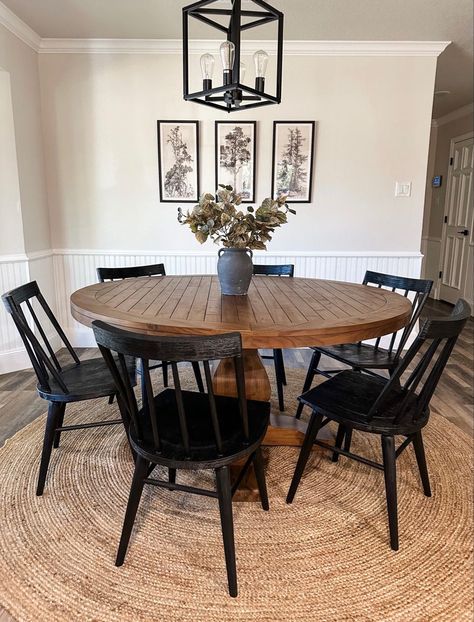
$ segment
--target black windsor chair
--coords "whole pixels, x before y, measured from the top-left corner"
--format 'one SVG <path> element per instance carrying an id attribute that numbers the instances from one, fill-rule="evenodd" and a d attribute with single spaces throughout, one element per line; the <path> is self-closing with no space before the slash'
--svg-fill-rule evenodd
<path id="1" fill-rule="evenodd" d="M 178 337 L 160 337 L 131 333 L 95 320 L 93 327 L 96 340 L 116 383 L 116 390 L 125 404 L 131 422 L 129 436 L 132 448 L 136 453 L 135 468 L 116 561 L 117 567 L 123 564 L 144 484 L 218 498 L 230 596 L 237 596 L 237 581 L 232 512 L 232 497 L 249 467 L 253 462 L 263 509 L 269 510 L 263 463 L 260 447 L 269 423 L 270 407 L 268 402 L 246 400 L 241 338 L 239 332 L 213 336 L 190 336 L 184 341 Z M 234 360 L 237 389 L 237 398 L 214 395 L 209 361 L 230 357 Z M 205 374 L 207 393 L 182 390 L 178 363 L 185 361 L 202 362 Z M 213 469 L 216 477 L 216 491 L 176 483 L 176 471 L 182 469 Z M 169 360 L 175 388 L 167 388 L 154 395 L 150 375 L 149 360 Z M 125 363 L 126 355 L 140 360 L 145 389 L 142 407 L 138 406 Z M 239 459 L 246 461 L 233 486 L 230 481 L 229 465 Z M 169 468 L 168 481 L 150 477 L 156 464 Z"/>

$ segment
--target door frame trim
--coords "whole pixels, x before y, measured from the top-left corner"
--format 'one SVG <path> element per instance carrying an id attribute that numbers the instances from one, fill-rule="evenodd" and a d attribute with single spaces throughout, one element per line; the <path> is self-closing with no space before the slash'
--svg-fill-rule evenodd
<path id="1" fill-rule="evenodd" d="M 442 228 L 441 245 L 439 258 L 438 273 L 443 269 L 446 246 L 446 235 L 447 227 L 445 226 L 444 219 L 447 215 L 447 206 L 450 194 L 452 181 L 452 169 L 449 163 L 454 154 L 455 144 L 474 137 L 474 130 L 451 138 L 450 143 L 450 147 L 448 159 L 448 170 L 447 183 L 443 209 L 443 219 Z M 436 285 L 434 298 L 440 301 L 441 289 L 441 278 L 438 277 Z"/>

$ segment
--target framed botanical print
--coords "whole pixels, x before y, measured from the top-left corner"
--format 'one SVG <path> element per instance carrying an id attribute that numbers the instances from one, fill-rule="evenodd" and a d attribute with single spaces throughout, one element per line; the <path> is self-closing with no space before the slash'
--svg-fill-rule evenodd
<path id="1" fill-rule="evenodd" d="M 198 121 L 166 121 L 157 121 L 158 155 L 160 202 L 197 202 L 199 198 L 199 126 Z"/>
<path id="2" fill-rule="evenodd" d="M 287 195 L 289 203 L 311 203 L 315 121 L 274 121 L 273 132 L 272 188 L 272 196 L 276 197 L 283 194 Z"/>
<path id="3" fill-rule="evenodd" d="M 232 121 L 215 121 L 215 149 L 216 187 L 221 184 L 230 186 L 242 195 L 243 203 L 250 203 L 255 201 L 256 153 L 256 121 L 250 121 L 236 122 Z"/>

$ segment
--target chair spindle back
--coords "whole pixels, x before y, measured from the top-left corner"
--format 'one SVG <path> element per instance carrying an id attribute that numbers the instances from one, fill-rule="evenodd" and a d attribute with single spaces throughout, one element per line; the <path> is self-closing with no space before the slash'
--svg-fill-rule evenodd
<path id="1" fill-rule="evenodd" d="M 408 298 L 410 294 L 414 294 L 412 305 L 412 311 L 409 322 L 401 333 L 400 340 L 395 353 L 395 360 L 398 360 L 419 318 L 433 285 L 433 281 L 425 279 L 417 279 L 406 277 L 395 276 L 371 271 L 366 271 L 363 281 L 364 285 L 387 289 L 393 292 L 398 290 L 402 292 L 404 297 Z M 393 332 L 391 336 L 388 349 L 388 353 L 393 353 L 398 332 Z M 375 349 L 379 348 L 380 342 L 382 337 L 378 337 L 375 342 Z"/>
<path id="2" fill-rule="evenodd" d="M 369 412 L 369 420 L 382 410 L 387 401 L 394 392 L 401 396 L 394 412 L 394 423 L 398 423 L 405 415 L 408 409 L 413 420 L 420 418 L 425 414 L 440 378 L 460 334 L 470 316 L 471 310 L 469 304 L 461 298 L 456 304 L 450 316 L 441 318 L 432 318 L 425 320 L 421 329 L 414 342 L 410 347 Z M 424 345 L 428 346 L 421 356 L 418 362 L 405 381 L 401 382 L 402 376 Z M 403 390 L 400 395 L 400 384 Z"/>
<path id="3" fill-rule="evenodd" d="M 79 366 L 80 362 L 78 357 L 53 313 L 43 296 L 35 280 L 3 294 L 2 299 L 7 312 L 11 315 L 26 349 L 41 388 L 50 391 L 50 376 L 54 379 L 64 392 L 68 394 L 68 390 L 61 375 L 62 368 L 44 328 L 39 319 L 33 305 L 35 300 L 46 317 L 59 339 L 67 349 L 75 364 Z M 24 303 L 26 310 L 22 307 Z"/>
<path id="4" fill-rule="evenodd" d="M 123 402 L 134 427 L 138 440 L 142 438 L 141 420 L 138 405 L 125 364 L 125 356 L 135 357 L 141 361 L 145 392 L 142 401 L 143 411 L 150 424 L 155 451 L 160 451 L 161 441 L 159 434 L 160 414 L 156 408 L 150 375 L 149 361 L 166 360 L 171 366 L 174 383 L 174 391 L 176 403 L 176 413 L 183 451 L 187 458 L 191 456 L 193 445 L 192 426 L 188 425 L 193 413 L 186 411 L 178 362 L 201 362 L 204 368 L 210 417 L 217 455 L 221 455 L 223 450 L 222 432 L 217 414 L 216 403 L 211 377 L 210 361 L 221 359 L 233 359 L 237 389 L 237 395 L 242 423 L 242 433 L 245 440 L 249 439 L 249 428 L 245 388 L 241 338 L 240 333 L 232 333 L 210 336 L 162 337 L 139 334 L 122 330 L 100 321 L 94 321 L 93 326 L 95 338 L 114 379 L 118 393 Z"/>

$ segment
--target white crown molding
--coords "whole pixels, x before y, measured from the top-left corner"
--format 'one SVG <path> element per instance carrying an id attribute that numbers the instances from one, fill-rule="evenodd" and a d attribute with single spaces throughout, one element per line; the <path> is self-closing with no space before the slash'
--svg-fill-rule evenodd
<path id="1" fill-rule="evenodd" d="M 445 41 L 321 41 L 285 40 L 284 45 L 284 52 L 286 56 L 296 55 L 301 56 L 431 56 L 438 57 L 451 42 Z M 42 54 L 76 54 L 80 53 L 91 54 L 182 54 L 182 41 L 178 39 L 64 39 L 42 38 L 38 51 Z M 260 47 L 274 55 L 276 51 L 276 40 L 247 40 L 242 42 L 243 54 L 250 54 Z M 220 40 L 190 40 L 190 54 L 201 54 L 205 52 L 212 52 L 217 53 Z"/>
<path id="2" fill-rule="evenodd" d="M 38 52 L 40 48 L 41 41 L 41 37 L 2 2 L 0 0 L 0 25 L 2 25 L 35 51 Z"/>
<path id="3" fill-rule="evenodd" d="M 466 105 L 447 114 L 432 121 L 432 126 L 437 127 L 441 126 L 456 120 L 474 114 L 474 103 L 469 103 L 471 104 Z"/>

